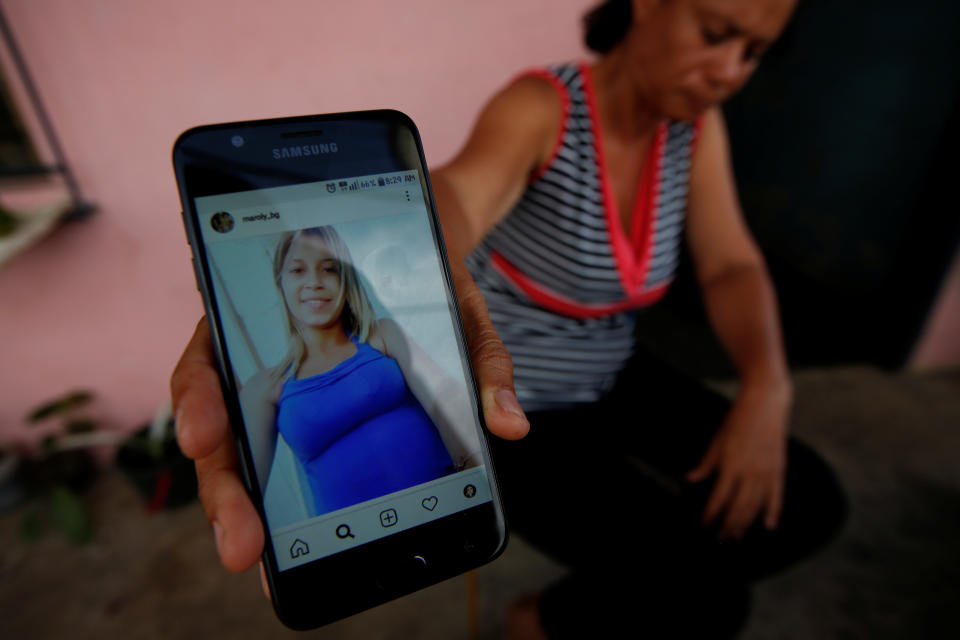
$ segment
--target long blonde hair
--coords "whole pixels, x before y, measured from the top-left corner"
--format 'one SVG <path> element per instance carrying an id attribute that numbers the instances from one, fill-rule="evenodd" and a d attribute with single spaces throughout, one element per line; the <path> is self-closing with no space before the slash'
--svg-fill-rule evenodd
<path id="1" fill-rule="evenodd" d="M 342 325 L 347 334 L 355 337 L 360 342 L 367 342 L 375 322 L 373 307 L 358 275 L 346 244 L 332 226 L 320 226 L 284 233 L 278 241 L 273 259 L 273 270 L 274 280 L 280 295 L 289 333 L 289 347 L 286 355 L 279 365 L 271 369 L 271 375 L 278 381 L 296 373 L 305 355 L 305 346 L 300 331 L 294 322 L 286 301 L 281 284 L 283 266 L 293 241 L 301 235 L 316 236 L 323 241 L 332 255 L 340 285 L 336 306 L 343 303 L 340 319 Z"/>

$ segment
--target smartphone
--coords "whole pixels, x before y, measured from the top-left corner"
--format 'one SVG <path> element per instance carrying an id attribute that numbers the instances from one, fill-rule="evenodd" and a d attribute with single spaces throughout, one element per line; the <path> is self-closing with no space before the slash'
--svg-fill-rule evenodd
<path id="1" fill-rule="evenodd" d="M 293 629 L 315 628 L 457 575 L 494 559 L 505 549 L 507 533 L 486 440 L 481 405 L 471 367 L 418 131 L 410 118 L 397 111 L 383 110 L 208 125 L 186 130 L 174 144 L 173 161 L 197 283 L 209 321 L 225 399 L 247 489 L 262 518 L 266 536 L 263 560 L 276 614 Z"/>

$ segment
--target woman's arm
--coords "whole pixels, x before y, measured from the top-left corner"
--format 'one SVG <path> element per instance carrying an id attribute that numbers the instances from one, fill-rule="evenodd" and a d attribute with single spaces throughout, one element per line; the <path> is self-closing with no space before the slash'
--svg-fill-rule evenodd
<path id="1" fill-rule="evenodd" d="M 562 120 L 562 103 L 555 90 L 545 80 L 534 77 L 524 77 L 506 87 L 485 105 L 463 149 L 447 165 L 431 170 L 431 180 L 444 235 L 465 332 L 469 339 L 470 356 L 478 380 L 487 428 L 503 437 L 514 439 L 524 436 L 529 426 L 513 390 L 512 362 L 490 321 L 485 301 L 464 264 L 464 259 L 490 230 L 507 214 L 522 193 L 532 172 L 550 157 Z"/>
<path id="2" fill-rule="evenodd" d="M 562 120 L 562 103 L 554 88 L 541 78 L 523 77 L 508 86 L 496 95 L 485 105 L 465 145 L 448 164 L 431 170 L 431 180 L 448 249 L 452 262 L 462 260 L 509 211 L 522 193 L 532 172 L 550 157 Z"/>
<path id="3" fill-rule="evenodd" d="M 767 528 L 776 527 L 782 503 L 787 421 L 792 398 L 792 387 L 782 341 L 775 292 L 764 261 L 745 224 L 735 189 L 724 122 L 718 108 L 706 113 L 701 136 L 692 166 L 687 239 L 711 324 L 738 371 L 742 385 L 727 420 L 696 469 L 690 473 L 690 480 L 699 481 L 714 473 L 717 479 L 703 515 L 707 523 L 725 513 L 721 533 L 738 538 L 762 512 Z"/>
<path id="4" fill-rule="evenodd" d="M 277 440 L 276 416 L 279 397 L 279 384 L 265 371 L 260 371 L 251 377 L 239 392 L 239 397 L 247 436 L 261 493 L 265 492 L 266 485 L 273 462 Z"/>
<path id="5" fill-rule="evenodd" d="M 200 499 L 207 517 L 213 528 L 218 552 L 225 568 L 237 572 L 245 571 L 256 562 L 264 548 L 264 532 L 257 511 L 251 502 L 240 477 L 238 456 L 231 433 L 214 358 L 211 336 L 207 319 L 202 316 L 171 377 L 171 396 L 175 412 L 177 439 L 183 453 L 195 461 Z"/>
<path id="6" fill-rule="evenodd" d="M 479 439 L 474 429 L 475 422 L 466 387 L 450 376 L 392 319 L 380 319 L 370 341 L 371 345 L 379 349 L 397 362 L 409 388 L 437 427 L 446 448 L 458 469 L 483 463 Z"/>

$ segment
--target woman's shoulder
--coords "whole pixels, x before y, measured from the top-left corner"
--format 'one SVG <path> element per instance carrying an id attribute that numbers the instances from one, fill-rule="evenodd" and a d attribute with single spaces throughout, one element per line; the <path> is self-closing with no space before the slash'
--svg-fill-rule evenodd
<path id="1" fill-rule="evenodd" d="M 492 98 L 490 105 L 500 112 L 515 120 L 536 119 L 553 116 L 559 118 L 563 102 L 563 98 L 558 89 L 558 85 L 544 70 L 530 70 L 515 77 Z"/>
<path id="2" fill-rule="evenodd" d="M 548 109 L 556 112 L 570 97 L 571 85 L 576 85 L 576 80 L 580 77 L 582 64 L 577 63 L 562 64 L 529 68 L 517 73 L 507 85 L 505 92 L 510 92 L 518 101 L 526 103 L 531 108 Z"/>
<path id="3" fill-rule="evenodd" d="M 555 65 L 531 67 L 516 73 L 499 92 L 494 95 L 488 106 L 503 107 L 503 111 L 512 112 L 514 117 L 522 118 L 527 115 L 538 118 L 549 117 L 560 118 L 564 105 L 569 99 L 569 85 L 579 76 L 582 65 L 578 63 L 565 63 Z"/>
<path id="4" fill-rule="evenodd" d="M 551 88 L 554 93 L 564 94 L 572 87 L 580 84 L 583 80 L 583 73 L 586 62 L 572 62 L 560 64 L 532 67 L 522 70 L 514 75 L 512 82 L 527 81 L 536 81 L 542 86 Z"/>
<path id="5" fill-rule="evenodd" d="M 367 342 L 376 348 L 385 341 L 389 341 L 401 336 L 403 331 L 400 325 L 394 319 L 387 317 L 376 318 L 372 323 Z"/>
<path id="6" fill-rule="evenodd" d="M 267 369 L 261 369 L 248 378 L 244 384 L 244 388 L 253 388 L 260 389 L 270 384 L 271 377 L 271 372 Z"/>
<path id="7" fill-rule="evenodd" d="M 387 341 L 391 339 L 399 328 L 396 322 L 389 318 L 375 318 L 371 324 L 370 330 L 366 342 L 368 345 L 377 350 L 386 353 L 387 351 Z"/>
<path id="8" fill-rule="evenodd" d="M 567 97 L 562 85 L 545 70 L 529 70 L 516 76 L 494 95 L 485 106 L 478 122 L 478 128 L 491 136 L 500 136 L 509 145 L 532 150 L 533 167 L 542 162 L 552 149 L 557 132 L 562 125 Z"/>
<path id="9" fill-rule="evenodd" d="M 242 387 L 241 394 L 248 397 L 261 397 L 270 399 L 275 401 L 279 397 L 282 386 L 282 377 L 278 375 L 275 371 L 268 369 L 261 369 L 248 378 Z"/>
<path id="10" fill-rule="evenodd" d="M 373 324 L 367 342 L 371 347 L 392 358 L 404 357 L 409 354 L 411 338 L 404 328 L 392 318 L 384 317 L 376 320 Z"/>

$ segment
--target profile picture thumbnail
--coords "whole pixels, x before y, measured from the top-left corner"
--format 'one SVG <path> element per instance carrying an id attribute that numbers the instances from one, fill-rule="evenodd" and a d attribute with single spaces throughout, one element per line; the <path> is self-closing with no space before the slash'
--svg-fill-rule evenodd
<path id="1" fill-rule="evenodd" d="M 233 216 L 230 213 L 223 211 L 214 214 L 211 218 L 211 225 L 214 230 L 220 233 L 226 233 L 232 230 L 235 224 Z"/>

